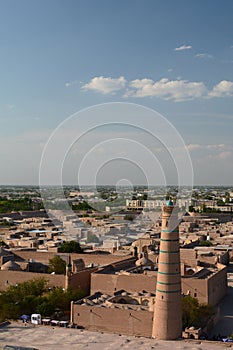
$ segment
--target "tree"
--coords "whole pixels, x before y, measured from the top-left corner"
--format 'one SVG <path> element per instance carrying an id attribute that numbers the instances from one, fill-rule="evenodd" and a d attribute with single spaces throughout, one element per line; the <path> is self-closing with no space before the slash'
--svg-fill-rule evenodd
<path id="1" fill-rule="evenodd" d="M 68 241 L 70 242 L 66 242 L 59 248 L 59 252 L 66 253 L 81 253 L 83 252 L 82 248 L 81 248 L 79 243 L 76 241 Z"/>
<path id="2" fill-rule="evenodd" d="M 14 199 L 9 199 L 3 198 L 5 199 L 0 200 L 0 213 L 5 213 L 13 211 L 17 211 L 24 210 L 22 211 L 29 210 L 33 210 L 33 204 L 31 198 L 27 197 L 22 197 L 24 198 Z"/>
<path id="3" fill-rule="evenodd" d="M 202 242 L 198 245 L 203 246 L 205 246 L 210 247 L 208 246 L 213 246 L 213 243 L 212 242 L 208 240 L 203 240 L 205 241 L 200 241 Z"/>
<path id="4" fill-rule="evenodd" d="M 200 305 L 197 299 L 190 296 L 184 296 L 182 299 L 182 318 L 183 328 L 192 326 L 197 327 L 201 327 L 205 326 L 212 313 L 212 307 L 209 305 L 202 304 Z"/>
<path id="5" fill-rule="evenodd" d="M 188 211 L 191 212 L 195 212 L 195 209 L 193 205 L 190 205 Z"/>
<path id="6" fill-rule="evenodd" d="M 38 313 L 45 317 L 50 316 L 54 313 L 55 309 L 53 305 L 52 306 L 51 302 L 46 299 L 46 300 L 42 302 L 42 303 L 37 306 L 36 311 Z"/>
<path id="7" fill-rule="evenodd" d="M 183 328 L 187 327 L 194 326 L 197 324 L 198 320 L 198 316 L 197 312 L 198 306 L 198 300 L 189 296 L 184 296 L 182 299 L 182 318 Z"/>
<path id="8" fill-rule="evenodd" d="M 13 301 L 17 302 L 23 300 L 25 297 L 33 295 L 37 297 L 42 295 L 46 288 L 47 281 L 43 278 L 23 282 L 18 284 L 19 285 L 10 286 L 7 290 L 6 296 L 10 298 Z"/>
<path id="9" fill-rule="evenodd" d="M 48 272 L 50 273 L 55 272 L 55 274 L 65 274 L 66 272 L 66 263 L 61 257 L 57 255 L 50 259 L 49 260 L 49 267 Z"/>
<path id="10" fill-rule="evenodd" d="M 48 296 L 48 300 L 51 305 L 56 309 L 58 309 L 57 308 L 61 310 L 66 311 L 70 310 L 70 304 L 71 300 L 78 300 L 84 297 L 85 293 L 80 290 L 75 290 L 69 289 L 65 291 L 60 287 L 58 287 L 51 290 Z"/>
<path id="11" fill-rule="evenodd" d="M 17 319 L 20 315 L 24 313 L 28 314 L 29 313 L 34 313 L 35 309 L 39 303 L 44 300 L 42 296 L 46 289 L 47 281 L 41 277 L 40 279 L 29 281 L 24 282 L 14 286 L 9 286 L 6 291 L 0 293 L 0 321 L 7 319 Z"/>
<path id="12" fill-rule="evenodd" d="M 70 304 L 71 300 L 78 300 L 84 297 L 85 293 L 80 290 L 75 290 L 69 289 L 66 291 L 59 287 L 54 288 L 48 292 L 47 287 L 47 281 L 44 279 L 36 279 L 38 280 L 27 281 L 14 286 L 9 286 L 6 291 L 0 291 L 0 322 L 4 321 L 7 319 L 17 319 L 23 314 L 41 313 L 44 316 L 51 316 L 54 312 L 56 308 L 64 312 L 70 310 Z"/>
<path id="13" fill-rule="evenodd" d="M 85 201 L 82 202 L 73 204 L 72 205 L 72 210 L 82 211 L 83 210 L 95 210 Z"/>
<path id="14" fill-rule="evenodd" d="M 225 192 L 225 204 L 229 204 L 230 202 L 230 193 L 229 192 Z"/>

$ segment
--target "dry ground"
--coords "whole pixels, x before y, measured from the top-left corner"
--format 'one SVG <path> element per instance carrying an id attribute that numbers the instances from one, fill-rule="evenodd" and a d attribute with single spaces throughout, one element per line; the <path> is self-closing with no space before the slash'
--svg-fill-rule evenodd
<path id="1" fill-rule="evenodd" d="M 219 350 L 231 346 L 231 344 L 213 342 L 193 341 L 157 341 L 152 339 L 114 334 L 103 334 L 96 332 L 92 332 L 74 329 L 46 326 L 38 326 L 34 327 L 29 324 L 25 326 L 21 323 L 13 323 L 1 329 L 0 330 L 0 349 L 7 344 L 23 346 L 33 346 L 40 350 L 53 350 L 57 349 L 68 350 L 82 349 L 99 350 L 138 350 L 145 349 L 170 350 L 171 348 L 174 350 L 206 350 Z"/>

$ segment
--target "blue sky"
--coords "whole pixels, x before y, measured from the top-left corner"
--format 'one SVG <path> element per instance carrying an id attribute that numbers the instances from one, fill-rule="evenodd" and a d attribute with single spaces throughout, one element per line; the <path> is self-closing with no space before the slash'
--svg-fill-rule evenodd
<path id="1" fill-rule="evenodd" d="M 233 116 L 233 2 L 229 0 L 192 0 L 188 1 L 158 0 L 121 0 L 117 1 L 63 0 L 38 1 L 32 0 L 1 0 L 0 5 L 0 121 L 1 145 L 0 153 L 1 165 L 0 184 L 37 184 L 40 159 L 44 145 L 51 132 L 70 115 L 84 108 L 98 104 L 110 102 L 125 102 L 136 103 L 156 110 L 170 121 L 177 129 L 183 138 L 190 152 L 194 169 L 194 180 L 196 184 L 232 184 L 233 164 L 233 144 L 232 140 Z"/>

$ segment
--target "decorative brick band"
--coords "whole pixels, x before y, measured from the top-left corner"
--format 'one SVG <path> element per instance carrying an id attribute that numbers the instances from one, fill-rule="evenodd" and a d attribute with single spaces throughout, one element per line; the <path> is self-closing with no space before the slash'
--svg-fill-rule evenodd
<path id="1" fill-rule="evenodd" d="M 173 265 L 180 265 L 180 262 L 160 262 L 159 260 L 159 264 Z"/>
<path id="2" fill-rule="evenodd" d="M 180 275 L 180 272 L 170 273 L 158 271 L 158 274 L 169 275 Z"/>
<path id="3" fill-rule="evenodd" d="M 179 242 L 179 238 L 177 239 L 166 239 L 160 238 L 160 241 L 169 242 Z"/>
<path id="4" fill-rule="evenodd" d="M 168 285 L 178 285 L 176 284 L 180 285 L 180 282 L 170 283 L 157 281 L 157 284 Z"/>
<path id="5" fill-rule="evenodd" d="M 160 290 L 156 288 L 156 291 L 159 292 L 167 294 L 177 293 L 181 293 L 181 289 L 173 291 L 170 291 Z"/>
<path id="6" fill-rule="evenodd" d="M 165 253 L 169 254 L 172 253 L 170 254 L 175 254 L 179 253 L 179 249 L 178 251 L 170 251 L 160 250 L 160 253 Z"/>

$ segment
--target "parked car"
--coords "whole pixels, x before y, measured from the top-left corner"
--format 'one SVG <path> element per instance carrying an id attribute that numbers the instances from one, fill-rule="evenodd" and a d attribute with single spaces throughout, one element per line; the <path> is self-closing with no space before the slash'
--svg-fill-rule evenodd
<path id="1" fill-rule="evenodd" d="M 31 317 L 31 323 L 34 324 L 38 324 L 36 325 L 41 324 L 41 315 L 39 314 L 32 314 Z"/>

